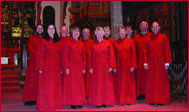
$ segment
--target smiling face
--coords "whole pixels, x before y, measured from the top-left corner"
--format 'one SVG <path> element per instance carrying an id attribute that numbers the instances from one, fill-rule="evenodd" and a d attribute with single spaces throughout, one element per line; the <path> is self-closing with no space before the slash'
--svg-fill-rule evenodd
<path id="1" fill-rule="evenodd" d="M 74 28 L 72 30 L 72 35 L 73 39 L 78 40 L 78 39 L 80 35 L 80 31 L 78 27 Z"/>
<path id="2" fill-rule="evenodd" d="M 43 34 L 44 30 L 42 25 L 38 25 L 36 29 L 37 34 L 39 35 Z"/>
<path id="3" fill-rule="evenodd" d="M 119 33 L 118 33 L 121 39 L 125 38 L 126 34 L 126 32 L 125 28 L 119 28 Z"/>
<path id="4" fill-rule="evenodd" d="M 106 34 L 104 34 L 107 39 L 110 35 L 111 33 L 111 30 L 106 28 L 104 28 L 104 33 Z"/>
<path id="5" fill-rule="evenodd" d="M 68 28 L 66 26 L 62 26 L 61 29 L 60 33 L 61 31 L 61 36 L 65 38 L 66 36 L 67 38 L 68 32 Z"/>
<path id="6" fill-rule="evenodd" d="M 104 31 L 102 27 L 97 27 L 95 31 L 95 34 L 97 38 L 97 40 L 102 40 L 104 36 Z"/>
<path id="7" fill-rule="evenodd" d="M 141 21 L 140 28 L 141 32 L 144 33 L 148 31 L 148 23 L 143 21 L 142 23 Z"/>
<path id="8" fill-rule="evenodd" d="M 132 32 L 133 32 L 131 27 L 127 27 L 126 30 L 126 34 L 128 38 L 130 38 L 132 34 Z"/>
<path id="9" fill-rule="evenodd" d="M 158 22 L 153 22 L 152 24 L 152 28 L 151 29 L 154 34 L 156 34 L 160 31 L 160 27 Z"/>
<path id="10" fill-rule="evenodd" d="M 48 34 L 50 37 L 54 38 L 55 30 L 55 29 L 54 25 L 49 25 L 47 30 Z"/>
<path id="11" fill-rule="evenodd" d="M 87 40 L 89 39 L 90 34 L 90 30 L 86 28 L 84 30 L 83 28 L 82 34 L 84 39 Z"/>

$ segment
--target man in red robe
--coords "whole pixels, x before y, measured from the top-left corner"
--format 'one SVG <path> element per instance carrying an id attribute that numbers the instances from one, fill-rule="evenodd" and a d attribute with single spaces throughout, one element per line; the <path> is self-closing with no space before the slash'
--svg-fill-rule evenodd
<path id="1" fill-rule="evenodd" d="M 143 20 L 140 24 L 140 27 L 141 33 L 137 34 L 136 35 L 134 38 L 135 43 L 136 47 L 136 52 L 137 60 L 138 64 L 137 62 L 136 80 L 137 81 L 136 86 L 136 91 L 137 89 L 136 93 L 138 98 L 136 98 L 140 100 L 145 98 L 145 94 L 146 78 L 146 71 L 143 66 L 144 62 L 144 54 L 143 50 L 145 46 L 147 41 L 146 38 L 150 36 L 151 34 L 152 33 L 148 32 L 148 23 L 144 21 Z"/>
<path id="2" fill-rule="evenodd" d="M 91 45 L 93 41 L 90 36 L 90 30 L 88 28 L 84 28 L 82 31 L 83 40 L 82 38 L 82 40 L 85 46 L 86 51 L 85 49 L 86 53 L 86 59 L 88 59 L 89 55 L 89 51 L 90 45 Z M 89 83 L 90 79 L 90 73 L 88 68 L 87 70 L 88 66 L 87 68 L 88 64 L 88 60 L 86 63 L 86 70 L 85 79 L 85 83 L 86 97 L 88 96 L 89 85 L 90 81 Z"/>
<path id="3" fill-rule="evenodd" d="M 145 53 L 144 59 L 145 63 L 144 62 L 144 67 L 147 71 L 146 82 L 146 95 L 145 102 L 153 105 L 156 104 L 160 106 L 164 105 L 165 104 L 169 104 L 170 102 L 170 96 L 168 70 L 169 65 L 172 61 L 171 56 L 171 51 L 169 41 L 166 35 L 159 32 L 160 28 L 159 23 L 157 22 L 153 22 L 152 25 L 152 30 L 153 34 L 147 38 L 147 42 L 148 40 L 147 46 L 144 51 Z"/>
<path id="4" fill-rule="evenodd" d="M 104 37 L 104 39 L 108 40 L 113 44 L 117 43 L 116 42 L 116 40 L 111 37 L 111 30 L 109 26 L 105 26 L 104 29 L 104 34 L 105 32 Z"/>
<path id="5" fill-rule="evenodd" d="M 37 95 L 38 81 L 38 74 L 36 68 L 36 63 L 37 65 L 36 59 L 37 53 L 38 55 L 37 51 L 39 48 L 39 46 L 41 42 L 44 30 L 43 25 L 40 24 L 36 26 L 36 35 L 34 36 L 32 36 L 29 38 L 28 45 L 29 58 L 30 56 L 28 64 L 27 69 L 25 80 L 23 96 L 23 100 L 25 103 L 25 105 L 32 105 L 36 104 Z"/>
<path id="6" fill-rule="evenodd" d="M 97 40 L 90 46 L 89 59 L 89 64 L 88 66 L 90 70 L 91 75 L 90 79 L 90 83 L 88 99 L 88 104 L 97 106 L 97 108 L 106 107 L 106 105 L 111 105 L 115 104 L 114 91 L 113 84 L 114 78 L 113 80 L 112 69 L 116 67 L 115 62 L 116 64 L 115 59 L 114 50 L 112 44 L 108 41 L 103 38 L 104 34 L 104 31 L 102 27 L 97 27 L 95 31 L 95 36 L 96 34 Z"/>
<path id="7" fill-rule="evenodd" d="M 117 42 L 116 47 L 116 51 L 117 69 L 117 73 L 115 76 L 115 88 L 116 104 L 125 104 L 129 105 L 137 103 L 136 102 L 136 92 L 135 79 L 134 68 L 135 70 L 137 66 L 136 61 L 136 50 L 134 42 L 132 39 L 130 39 L 132 32 L 132 28 L 130 27 L 125 28 L 123 25 L 122 27 L 120 27 L 118 32 L 120 37 Z M 129 37 L 126 37 L 126 33 L 127 35 Z"/>
<path id="8" fill-rule="evenodd" d="M 109 26 L 106 26 L 102 29 L 104 29 L 104 39 L 105 39 L 111 42 L 114 49 L 114 54 L 115 52 L 115 48 L 116 40 L 111 37 L 111 30 Z M 116 68 L 113 68 L 113 72 L 115 75 L 116 71 Z"/>
<path id="9" fill-rule="evenodd" d="M 85 100 L 85 92 L 84 79 L 83 74 L 87 73 L 86 72 L 86 56 L 85 49 L 84 45 L 82 41 L 78 40 L 80 35 L 80 31 L 78 27 L 74 27 L 71 31 L 72 35 L 73 38 L 68 41 L 65 46 L 65 48 L 63 52 L 63 67 L 65 71 L 65 72 L 63 75 L 63 104 L 66 105 L 71 105 L 71 108 L 74 109 L 78 108 L 82 108 L 81 104 L 82 105 L 86 103 Z"/>
<path id="10" fill-rule="evenodd" d="M 68 27 L 66 26 L 62 26 L 60 30 L 60 40 L 66 40 L 64 41 L 71 39 L 70 35 L 69 37 L 68 34 Z"/>
<path id="11" fill-rule="evenodd" d="M 64 62 L 63 61 L 63 53 L 65 48 L 65 44 L 71 39 L 73 39 L 69 36 L 68 35 L 68 27 L 66 26 L 61 26 L 60 33 L 60 40 L 59 45 L 61 49 L 60 56 L 60 65 L 61 69 L 60 67 L 61 73 L 61 79 L 63 82 L 63 72 L 64 74 L 63 70 L 64 72 L 63 66 Z"/>

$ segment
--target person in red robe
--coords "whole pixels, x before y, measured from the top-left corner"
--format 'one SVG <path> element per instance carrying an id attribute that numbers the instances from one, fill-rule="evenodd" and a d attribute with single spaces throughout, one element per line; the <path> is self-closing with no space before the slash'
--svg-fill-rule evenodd
<path id="1" fill-rule="evenodd" d="M 114 49 L 114 54 L 115 52 L 115 48 L 116 40 L 111 37 L 111 30 L 109 26 L 106 26 L 103 28 L 104 30 L 105 35 L 104 33 L 104 39 L 105 39 L 111 42 Z M 116 68 L 112 68 L 114 69 L 112 70 L 115 75 L 116 73 Z"/>
<path id="2" fill-rule="evenodd" d="M 73 38 L 68 41 L 65 46 L 65 50 L 63 52 L 63 67 L 65 71 L 64 75 L 63 76 L 63 104 L 66 105 L 71 105 L 72 110 L 73 109 L 82 108 L 81 104 L 82 105 L 86 103 L 85 98 L 85 92 L 84 79 L 84 75 L 82 75 L 86 73 L 86 56 L 85 49 L 84 45 L 82 41 L 78 40 L 80 35 L 80 31 L 78 27 L 73 27 L 71 30 L 72 36 Z"/>
<path id="3" fill-rule="evenodd" d="M 62 109 L 63 108 L 62 93 L 62 89 L 60 71 L 60 55 L 59 38 L 54 25 L 49 25 L 47 29 L 47 31 L 44 36 L 45 39 L 42 40 L 40 45 L 37 57 L 37 61 L 38 79 L 38 94 L 37 99 L 36 110 L 50 111 L 54 111 L 58 109 Z"/>
<path id="4" fill-rule="evenodd" d="M 82 41 L 84 44 L 86 51 L 85 49 L 86 53 L 86 58 L 87 60 L 89 56 L 89 51 L 90 45 L 91 45 L 93 41 L 90 36 L 90 30 L 88 28 L 84 28 L 82 31 L 82 35 L 83 37 Z M 85 77 L 85 83 L 86 97 L 88 97 L 89 85 L 90 81 L 89 83 L 90 79 L 90 73 L 88 68 L 87 70 L 88 66 L 87 68 L 88 64 L 88 61 L 86 60 L 86 73 L 84 79 Z"/>
<path id="5" fill-rule="evenodd" d="M 106 26 L 103 28 L 105 33 L 104 35 L 104 39 L 108 40 L 114 45 L 116 42 L 116 40 L 111 37 L 111 30 L 109 26 Z"/>
<path id="6" fill-rule="evenodd" d="M 68 35 L 68 27 L 66 26 L 61 26 L 60 33 L 60 40 L 62 40 L 66 41 L 72 38 L 69 36 Z"/>
<path id="7" fill-rule="evenodd" d="M 136 102 L 136 84 L 134 71 L 137 67 L 136 60 L 136 50 L 134 42 L 131 38 L 132 30 L 131 26 L 126 27 L 126 28 L 123 26 L 118 29 L 119 37 L 120 37 L 117 41 L 116 47 L 116 51 L 117 69 L 117 73 L 115 77 L 115 88 L 116 104 L 125 104 L 129 105 L 137 103 Z M 127 38 L 126 36 L 127 33 Z"/>
<path id="8" fill-rule="evenodd" d="M 145 94 L 146 78 L 146 71 L 143 66 L 144 62 L 144 51 L 143 53 L 147 40 L 145 39 L 151 35 L 151 34 L 152 33 L 148 32 L 148 23 L 144 21 L 143 20 L 140 24 L 140 28 L 141 32 L 137 34 L 136 35 L 133 39 L 134 39 L 136 47 L 137 63 L 138 61 L 137 65 L 136 76 L 136 93 L 138 98 L 136 99 L 141 100 L 145 98 Z"/>
<path id="9" fill-rule="evenodd" d="M 60 43 L 59 41 L 60 46 L 59 44 L 61 50 L 60 51 L 60 63 L 61 69 L 60 67 L 61 73 L 61 82 L 63 86 L 63 73 L 65 72 L 62 72 L 66 70 L 63 69 L 63 63 L 64 65 L 63 58 L 63 53 L 65 48 L 65 44 L 71 39 L 73 39 L 69 36 L 68 35 L 68 27 L 66 26 L 61 26 L 60 33 Z"/>
<path id="10" fill-rule="evenodd" d="M 144 51 L 145 52 L 144 61 L 145 59 L 144 67 L 147 71 L 146 82 L 146 96 L 145 101 L 146 103 L 150 103 L 152 105 L 156 104 L 159 106 L 161 106 L 165 104 L 169 104 L 170 102 L 170 90 L 168 72 L 168 68 L 170 63 L 172 63 L 171 55 L 171 51 L 169 41 L 167 36 L 166 35 L 159 32 L 160 28 L 159 23 L 155 21 L 155 22 L 152 23 L 152 27 L 151 29 L 153 33 L 150 37 L 147 38 L 148 43 L 147 46 Z"/>
<path id="11" fill-rule="evenodd" d="M 95 34 L 97 38 L 97 40 L 91 44 L 90 49 L 88 61 L 89 65 L 88 66 L 90 70 L 91 75 L 90 78 L 90 83 L 88 99 L 88 104 L 97 106 L 97 108 L 106 107 L 106 105 L 111 105 L 115 104 L 114 90 L 113 85 L 113 81 L 112 68 L 116 68 L 114 50 L 112 44 L 108 41 L 103 38 L 104 34 L 104 31 L 102 27 L 97 27 L 95 31 Z"/>
<path id="12" fill-rule="evenodd" d="M 25 105 L 34 105 L 36 104 L 37 96 L 38 80 L 38 74 L 36 68 L 36 63 L 37 65 L 36 58 L 37 54 L 38 54 L 37 52 L 39 48 L 40 43 L 42 39 L 44 33 L 44 29 L 43 25 L 39 24 L 36 27 L 36 35 L 34 36 L 32 36 L 29 38 L 28 45 L 29 58 L 30 56 L 29 60 L 26 73 L 24 88 L 23 96 L 23 100 Z"/>

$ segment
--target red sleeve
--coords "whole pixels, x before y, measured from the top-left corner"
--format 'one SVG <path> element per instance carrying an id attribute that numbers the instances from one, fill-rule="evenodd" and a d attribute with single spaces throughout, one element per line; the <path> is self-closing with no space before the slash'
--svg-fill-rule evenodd
<path id="1" fill-rule="evenodd" d="M 116 68 L 116 61 L 114 51 L 113 45 L 111 44 L 110 43 L 109 52 L 109 68 Z"/>
<path id="2" fill-rule="evenodd" d="M 62 59 L 63 62 L 63 69 L 69 68 L 70 67 L 69 64 L 70 48 L 69 41 L 68 41 L 66 42 L 65 43 L 65 44 L 63 48 L 63 54 L 62 52 L 63 60 Z"/>
<path id="3" fill-rule="evenodd" d="M 149 48 L 148 41 L 146 38 L 145 45 L 145 46 L 143 50 L 144 54 L 144 63 L 148 63 L 148 52 Z"/>
<path id="4" fill-rule="evenodd" d="M 29 39 L 28 44 L 28 50 L 29 54 L 37 55 L 37 51 L 33 48 L 33 45 L 37 43 L 33 43 L 34 37 L 32 35 Z"/>
<path id="5" fill-rule="evenodd" d="M 92 67 L 92 60 L 93 52 L 92 43 L 89 48 L 89 56 L 87 58 L 87 63 L 88 61 L 87 65 L 88 63 L 87 69 L 91 69 Z"/>
<path id="6" fill-rule="evenodd" d="M 62 55 L 63 51 L 63 41 L 60 41 L 59 45 L 60 51 L 60 56 L 59 54 L 60 62 L 60 71 L 63 71 L 63 53 Z"/>
<path id="7" fill-rule="evenodd" d="M 83 69 L 84 69 L 88 68 L 86 66 L 86 50 L 84 44 L 83 45 L 83 54 L 82 52 L 83 58 Z"/>
<path id="8" fill-rule="evenodd" d="M 45 40 L 42 40 L 39 46 L 40 46 L 38 50 L 37 57 L 36 56 L 37 64 L 36 66 L 38 71 L 42 71 L 43 70 L 43 66 L 45 54 Z"/>
<path id="9" fill-rule="evenodd" d="M 137 68 L 136 54 L 136 49 L 135 44 L 133 40 L 131 40 L 131 56 L 132 54 L 131 58 L 132 56 L 131 62 L 132 60 L 131 64 L 131 68 Z"/>
<path id="10" fill-rule="evenodd" d="M 165 34 L 165 56 L 166 60 L 165 58 L 166 62 L 164 63 L 172 63 L 171 50 L 169 41 L 167 36 Z"/>

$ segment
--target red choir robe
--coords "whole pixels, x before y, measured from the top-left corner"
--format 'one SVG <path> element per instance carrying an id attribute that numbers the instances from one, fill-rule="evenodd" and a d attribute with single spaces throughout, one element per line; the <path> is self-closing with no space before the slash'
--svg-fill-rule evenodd
<path id="1" fill-rule="evenodd" d="M 40 43 L 42 39 L 42 37 L 35 36 L 32 36 L 29 38 L 28 45 L 29 58 L 30 56 L 28 64 L 27 69 L 25 80 L 24 88 L 23 97 L 23 101 L 26 102 L 31 101 L 35 101 L 37 100 L 37 96 L 38 82 L 38 73 L 36 69 L 36 63 L 37 65 L 36 58 Z"/>
<path id="2" fill-rule="evenodd" d="M 38 83 L 38 92 L 37 101 L 36 110 L 44 110 L 53 111 L 57 109 L 61 109 L 63 108 L 62 99 L 62 89 L 60 73 L 60 58 L 59 60 L 60 54 L 60 49 L 59 42 L 54 43 L 52 38 L 51 37 L 49 41 L 46 41 L 45 39 L 41 41 L 41 43 L 38 53 L 39 51 L 37 58 L 37 69 L 38 71 L 42 71 L 44 73 L 40 74 L 38 72 L 38 78 L 39 76 Z"/>
<path id="3" fill-rule="evenodd" d="M 86 51 L 85 49 L 86 53 L 86 74 L 84 78 L 85 82 L 85 86 L 86 96 L 88 96 L 89 87 L 90 83 L 90 74 L 89 70 L 87 66 L 88 66 L 88 60 L 87 62 L 89 55 L 89 50 L 91 43 L 92 45 L 93 40 L 90 39 L 86 40 L 82 39 L 84 40 L 82 40 L 85 46 Z"/>
<path id="4" fill-rule="evenodd" d="M 171 55 L 171 51 L 168 38 L 167 37 L 167 36 L 161 33 L 156 34 L 158 35 L 153 34 L 149 37 L 147 38 L 148 42 L 146 49 L 144 50 L 145 54 L 144 59 L 145 57 L 145 63 L 149 63 L 148 64 L 149 69 L 147 70 L 146 85 L 146 97 L 145 101 L 146 103 L 163 104 L 169 104 L 170 102 L 170 94 L 169 83 L 168 72 L 169 71 L 165 70 L 165 63 L 170 63 L 172 62 Z"/>
<path id="5" fill-rule="evenodd" d="M 65 48 L 63 51 L 63 65 L 64 71 L 67 67 L 70 71 L 70 74 L 63 73 L 63 104 L 68 105 L 81 105 L 86 103 L 85 100 L 85 92 L 84 79 L 83 70 L 87 69 L 86 68 L 86 61 L 85 48 L 83 42 L 79 40 L 77 41 L 76 41 L 72 38 L 66 43 Z"/>
<path id="6" fill-rule="evenodd" d="M 60 36 L 60 40 L 59 45 L 61 50 L 60 51 L 60 71 L 62 72 L 61 77 L 61 82 L 63 86 L 63 75 L 64 71 L 63 66 L 63 53 L 65 48 L 65 44 L 71 39 L 73 38 L 69 36 L 68 36 L 64 38 L 65 37 Z"/>
<path id="7" fill-rule="evenodd" d="M 116 40 L 111 37 L 110 37 L 106 40 L 108 40 L 113 44 L 117 43 L 116 42 Z"/>
<path id="8" fill-rule="evenodd" d="M 144 35 L 140 33 L 139 34 L 135 34 L 137 35 L 133 38 L 135 42 L 136 48 L 137 63 L 136 78 L 136 91 L 137 97 L 141 95 L 145 95 L 146 78 L 146 70 L 145 70 L 143 65 L 144 63 L 144 51 L 143 53 L 147 40 L 146 40 L 151 34 L 149 31 L 148 33 Z"/>
<path id="9" fill-rule="evenodd" d="M 136 57 L 136 50 L 134 42 L 132 39 L 128 39 L 126 36 L 124 39 L 120 39 L 117 41 L 116 48 L 116 53 L 117 69 L 117 73 L 115 76 L 115 85 L 114 83 L 115 88 L 116 104 L 135 104 L 136 102 L 136 84 L 134 71 L 132 72 L 130 72 L 130 68 L 137 68 Z"/>
<path id="10" fill-rule="evenodd" d="M 101 106 L 102 104 L 109 105 L 115 104 L 114 90 L 113 85 L 113 76 L 111 72 L 109 72 L 109 68 L 116 68 L 116 64 L 113 46 L 112 45 L 109 41 L 104 39 L 102 42 L 100 42 L 96 41 L 92 43 L 90 47 L 89 58 L 89 68 L 93 69 L 93 74 L 91 74 L 90 79 L 90 83 L 88 99 L 88 104 L 97 106 Z"/>
<path id="11" fill-rule="evenodd" d="M 60 40 L 62 40 L 66 41 L 71 39 L 73 37 L 68 36 L 64 37 L 60 36 Z"/>

